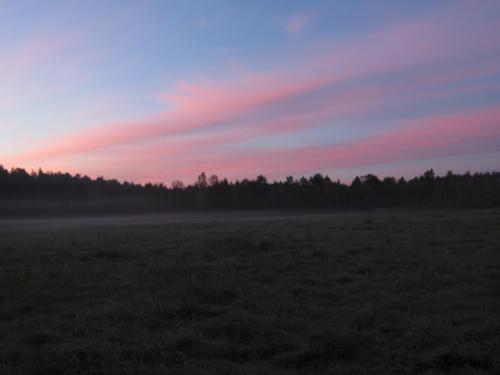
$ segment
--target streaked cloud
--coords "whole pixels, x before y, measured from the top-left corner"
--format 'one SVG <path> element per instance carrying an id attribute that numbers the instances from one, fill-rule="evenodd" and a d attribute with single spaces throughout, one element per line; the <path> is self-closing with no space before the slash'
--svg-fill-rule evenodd
<path id="1" fill-rule="evenodd" d="M 35 168 L 41 167 L 144 181 L 148 178 L 164 182 L 180 178 L 189 182 L 202 170 L 231 178 L 240 178 L 261 173 L 275 179 L 289 174 L 330 173 L 335 170 L 444 157 L 469 155 L 500 150 L 500 49 L 498 43 L 500 28 L 486 12 L 498 11 L 491 3 L 483 9 L 464 2 L 446 9 L 396 21 L 343 40 L 325 39 L 283 57 L 278 54 L 263 68 L 246 71 L 228 71 L 209 79 L 193 74 L 194 78 L 179 80 L 158 94 L 164 102 L 163 110 L 140 118 L 106 123 L 95 123 L 76 131 L 68 124 L 66 131 L 22 146 L 17 153 L 0 154 L 4 163 Z M 285 27 L 288 33 L 300 33 L 311 20 L 311 16 L 297 12 Z M 42 48 L 40 53 L 25 53 L 27 62 L 45 58 L 47 52 Z M 223 64 L 217 69 L 222 72 L 228 66 Z M 22 69 L 35 65 L 28 63 Z"/>

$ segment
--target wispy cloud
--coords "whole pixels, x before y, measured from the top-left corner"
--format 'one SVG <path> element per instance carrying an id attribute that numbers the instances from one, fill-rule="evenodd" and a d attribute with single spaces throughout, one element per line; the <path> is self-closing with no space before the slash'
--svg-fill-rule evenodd
<path id="1" fill-rule="evenodd" d="M 499 151 L 500 129 L 497 125 L 500 120 L 500 109 L 493 107 L 457 114 L 415 119 L 400 130 L 384 132 L 378 135 L 332 145 L 297 147 L 278 150 L 254 149 L 230 156 L 226 155 L 215 155 L 191 156 L 183 160 L 177 160 L 169 166 L 168 176 L 180 176 L 190 181 L 200 170 L 221 171 L 226 175 L 242 178 L 260 173 L 264 173 L 270 177 L 281 177 L 289 174 L 311 172 L 311 165 L 320 170 L 329 170 L 333 168 L 368 167 L 395 161 L 426 160 L 436 157 L 442 157 Z"/>
<path id="2" fill-rule="evenodd" d="M 377 133 L 363 132 L 341 142 L 326 138 L 323 143 L 300 147 L 284 144 L 276 150 L 254 145 L 261 140 L 279 135 L 292 134 L 299 136 L 304 129 L 328 127 L 330 133 L 335 134 L 342 124 L 362 117 L 368 129 L 375 113 L 386 110 L 396 113 L 398 103 L 418 103 L 483 89 L 483 86 L 467 86 L 467 81 L 499 73 L 496 36 L 500 34 L 500 27 L 492 25 L 467 25 L 471 13 L 462 10 L 448 15 L 444 12 L 431 17 L 409 20 L 352 40 L 348 44 L 332 46 L 325 42 L 314 53 L 304 54 L 292 63 L 282 62 L 278 68 L 254 74 L 234 73 L 224 79 L 183 81 L 160 95 L 169 104 L 163 113 L 125 122 L 96 125 L 80 132 L 72 132 L 29 148 L 27 152 L 2 157 L 12 165 L 39 166 L 60 166 L 63 159 L 68 167 L 81 164 L 81 172 L 101 174 L 118 165 L 125 165 L 122 169 L 113 169 L 122 176 L 129 176 L 134 169 L 137 174 L 155 175 L 165 179 L 183 178 L 188 181 L 203 168 L 233 178 L 263 172 L 274 178 L 285 175 L 392 162 L 396 160 L 412 160 L 496 150 L 500 148 L 500 112 L 494 107 L 466 106 L 458 114 L 447 108 L 428 116 L 401 115 L 398 120 Z M 299 17 L 287 25 L 292 33 L 300 32 L 311 19 Z M 237 150 L 228 146 L 241 144 L 246 141 L 251 144 Z M 487 85 L 490 90 L 500 86 L 493 81 Z"/>
<path id="3" fill-rule="evenodd" d="M 284 30 L 289 34 L 296 34 L 301 33 L 312 21 L 315 16 L 311 13 L 300 12 L 295 14 L 291 15 L 286 24 Z"/>

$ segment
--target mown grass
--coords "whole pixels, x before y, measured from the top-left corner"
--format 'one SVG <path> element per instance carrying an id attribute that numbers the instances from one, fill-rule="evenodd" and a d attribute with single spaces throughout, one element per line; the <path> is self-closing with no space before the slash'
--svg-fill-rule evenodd
<path id="1" fill-rule="evenodd" d="M 500 370 L 500 211 L 484 211 L 392 212 L 265 218 L 261 220 L 210 220 L 210 214 L 202 220 L 150 224 L 59 226 L 4 226 L 0 231 L 0 374 L 412 374 L 499 374 Z"/>

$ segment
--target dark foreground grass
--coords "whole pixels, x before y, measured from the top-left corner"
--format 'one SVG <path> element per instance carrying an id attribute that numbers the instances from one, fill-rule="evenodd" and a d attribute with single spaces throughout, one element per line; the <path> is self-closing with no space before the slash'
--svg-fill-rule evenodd
<path id="1" fill-rule="evenodd" d="M 4 224 L 0 232 L 0 374 L 426 374 L 500 374 L 500 211 L 484 211 L 405 213 L 394 212 L 254 219 L 210 219 L 171 221 L 92 223 L 70 225 Z"/>

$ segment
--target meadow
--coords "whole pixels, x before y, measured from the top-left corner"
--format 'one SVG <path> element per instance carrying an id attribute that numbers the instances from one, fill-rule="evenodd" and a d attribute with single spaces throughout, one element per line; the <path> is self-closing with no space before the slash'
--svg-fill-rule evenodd
<path id="1" fill-rule="evenodd" d="M 0 219 L 0 374 L 305 374 L 500 374 L 500 210 L 372 211 L 328 214 L 276 213 L 188 214 L 95 218 Z"/>

